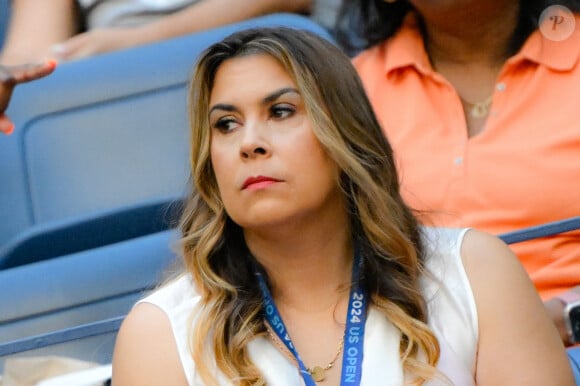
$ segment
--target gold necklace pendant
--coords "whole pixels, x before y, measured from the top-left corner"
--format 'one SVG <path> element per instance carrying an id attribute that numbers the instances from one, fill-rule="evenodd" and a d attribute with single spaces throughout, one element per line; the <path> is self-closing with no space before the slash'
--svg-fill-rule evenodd
<path id="1" fill-rule="evenodd" d="M 478 103 L 474 104 L 470 111 L 471 116 L 474 118 L 482 118 L 488 115 L 489 111 L 489 103 L 485 103 L 481 102 L 483 103 Z"/>
<path id="2" fill-rule="evenodd" d="M 307 368 L 308 373 L 309 373 L 315 382 L 323 382 L 326 378 L 326 372 L 333 367 L 335 363 L 339 356 L 339 355 L 343 348 L 344 344 L 344 335 L 339 344 L 337 351 L 333 360 L 324 367 L 319 366 L 315 366 L 311 368 Z"/>
<path id="3" fill-rule="evenodd" d="M 311 368 L 305 368 L 315 382 L 323 382 L 326 378 L 326 372 L 333 367 L 339 356 L 342 351 L 344 344 L 344 334 L 339 343 L 337 350 L 333 359 L 324 367 L 319 366 L 315 366 Z M 293 355 L 285 346 L 275 334 L 272 328 L 269 323 L 265 322 L 266 329 L 269 336 L 273 343 L 291 360 L 296 364 L 296 360 Z"/>
<path id="4" fill-rule="evenodd" d="M 469 112 L 472 117 L 478 119 L 486 117 L 489 113 L 489 109 L 491 105 L 492 99 L 492 95 L 485 100 L 480 102 L 472 103 L 465 101 L 464 102 L 468 105 L 470 106 Z"/>
<path id="5" fill-rule="evenodd" d="M 315 382 L 319 382 L 323 381 L 326 377 L 326 370 L 319 366 L 315 366 L 315 367 L 311 369 L 309 367 L 308 371 L 312 377 Z"/>

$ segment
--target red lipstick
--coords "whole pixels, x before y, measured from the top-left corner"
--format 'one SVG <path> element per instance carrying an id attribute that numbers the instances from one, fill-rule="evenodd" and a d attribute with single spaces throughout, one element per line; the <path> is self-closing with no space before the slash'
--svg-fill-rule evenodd
<path id="1" fill-rule="evenodd" d="M 250 177 L 245 180 L 242 186 L 242 190 L 249 189 L 259 189 L 280 181 L 274 178 L 265 176 L 252 176 L 254 177 Z"/>

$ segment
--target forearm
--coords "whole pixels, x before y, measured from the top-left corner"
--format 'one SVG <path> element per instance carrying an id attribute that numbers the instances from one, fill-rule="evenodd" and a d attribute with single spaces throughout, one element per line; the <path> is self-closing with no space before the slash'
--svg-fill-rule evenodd
<path id="1" fill-rule="evenodd" d="M 140 44 L 149 43 L 196 32 L 272 13 L 283 12 L 309 12 L 311 0 L 241 0 L 237 1 L 225 0 L 203 0 L 176 13 L 166 16 L 155 22 L 139 27 L 138 37 L 142 40 Z"/>
<path id="2" fill-rule="evenodd" d="M 4 47 L 0 55 L 0 63 L 7 64 L 17 64 L 46 59 L 50 54 L 51 46 L 72 36 L 77 32 L 76 6 L 74 0 L 52 0 L 48 1 L 28 0 L 12 0 L 10 20 Z"/>

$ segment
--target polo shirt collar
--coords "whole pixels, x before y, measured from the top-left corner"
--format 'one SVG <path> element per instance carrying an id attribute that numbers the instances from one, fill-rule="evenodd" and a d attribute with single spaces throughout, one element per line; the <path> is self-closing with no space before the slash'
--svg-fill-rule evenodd
<path id="1" fill-rule="evenodd" d="M 540 64 L 557 71 L 569 71 L 576 65 L 580 57 L 580 16 L 576 16 L 576 28 L 572 35 L 563 41 L 554 41 L 544 37 L 538 29 L 530 35 L 518 53 L 507 60 L 507 64 L 515 64 L 522 61 L 529 61 Z M 409 12 L 406 16 L 400 29 L 389 41 L 384 54 L 385 61 L 384 70 L 387 75 L 393 71 L 407 67 L 414 67 L 417 71 L 426 75 L 434 72 L 425 49 L 422 35 L 420 29 L 418 19 L 413 12 Z"/>
<path id="2" fill-rule="evenodd" d="M 580 16 L 576 16 L 575 21 L 576 27 L 571 36 L 561 41 L 550 40 L 546 37 L 538 30 L 532 33 L 518 53 L 508 60 L 508 64 L 515 64 L 520 61 L 527 60 L 539 64 L 556 71 L 569 71 L 575 67 L 579 60 L 580 56 Z"/>
<path id="3" fill-rule="evenodd" d="M 402 25 L 393 37 L 389 40 L 385 53 L 385 71 L 388 75 L 392 71 L 408 67 L 415 67 L 420 73 L 427 74 L 433 72 L 430 61 L 425 49 L 422 35 L 420 29 L 418 19 L 413 12 L 409 12 L 405 17 Z"/>

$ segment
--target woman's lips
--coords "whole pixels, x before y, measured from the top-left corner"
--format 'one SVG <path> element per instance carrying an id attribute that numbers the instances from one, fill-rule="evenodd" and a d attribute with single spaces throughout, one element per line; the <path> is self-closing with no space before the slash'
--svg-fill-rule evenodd
<path id="1" fill-rule="evenodd" d="M 255 177 L 250 177 L 245 180 L 242 186 L 242 190 L 251 189 L 251 190 L 263 188 L 280 181 L 274 178 L 265 176 L 257 176 Z"/>

